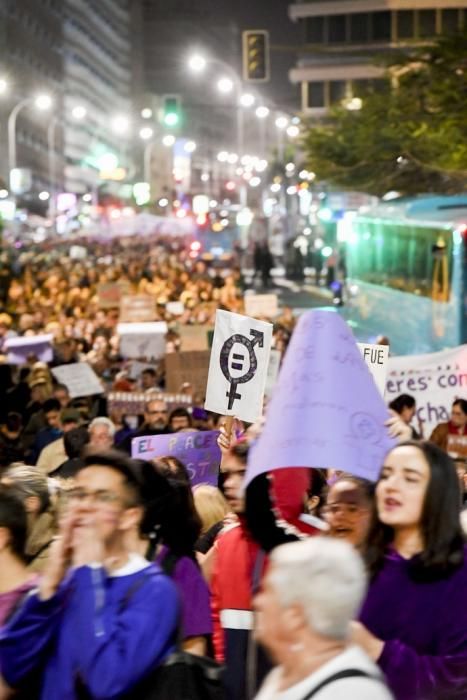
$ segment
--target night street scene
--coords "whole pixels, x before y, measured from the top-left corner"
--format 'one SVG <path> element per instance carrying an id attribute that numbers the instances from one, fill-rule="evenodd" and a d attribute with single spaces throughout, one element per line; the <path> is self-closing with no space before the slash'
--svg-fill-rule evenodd
<path id="1" fill-rule="evenodd" d="M 467 0 L 0 0 L 0 700 L 467 700 Z"/>

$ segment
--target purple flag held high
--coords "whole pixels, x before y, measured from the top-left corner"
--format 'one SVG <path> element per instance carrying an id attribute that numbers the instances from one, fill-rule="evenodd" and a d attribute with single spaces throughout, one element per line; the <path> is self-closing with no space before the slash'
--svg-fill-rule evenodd
<path id="1" fill-rule="evenodd" d="M 348 326 L 336 312 L 316 310 L 307 312 L 300 317 L 284 359 L 277 384 L 267 410 L 266 422 L 262 433 L 250 451 L 246 480 L 246 484 L 260 474 L 277 468 L 297 467 L 335 468 L 374 481 L 377 477 L 385 455 L 396 443 L 388 437 L 384 423 L 389 417 L 388 411 Z"/>
<path id="2" fill-rule="evenodd" d="M 217 486 L 219 470 L 221 459 L 221 451 L 217 444 L 218 431 L 194 431 L 190 432 L 180 432 L 171 434 L 140 437 L 132 439 L 132 457 L 145 460 L 166 456 L 177 457 L 186 467 L 190 476 L 192 486 L 202 483 L 206 483 Z"/>

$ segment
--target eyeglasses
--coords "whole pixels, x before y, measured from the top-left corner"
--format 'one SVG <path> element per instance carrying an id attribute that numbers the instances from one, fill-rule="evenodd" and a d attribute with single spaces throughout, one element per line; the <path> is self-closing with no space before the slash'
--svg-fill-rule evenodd
<path id="1" fill-rule="evenodd" d="M 81 503 L 88 499 L 95 505 L 111 505 L 122 502 L 122 498 L 117 494 L 103 489 L 102 490 L 90 491 L 80 488 L 73 488 L 68 493 L 69 500 Z"/>

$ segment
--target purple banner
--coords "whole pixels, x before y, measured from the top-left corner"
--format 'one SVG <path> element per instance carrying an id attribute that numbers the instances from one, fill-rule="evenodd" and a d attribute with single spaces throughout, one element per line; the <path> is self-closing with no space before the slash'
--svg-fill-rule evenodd
<path id="1" fill-rule="evenodd" d="M 187 468 L 193 486 L 202 483 L 206 483 L 217 486 L 221 455 L 220 449 L 217 444 L 218 431 L 194 431 L 192 432 L 180 432 L 171 434 L 139 437 L 132 440 L 132 457 L 147 460 L 160 457 L 169 456 L 177 457 Z"/>

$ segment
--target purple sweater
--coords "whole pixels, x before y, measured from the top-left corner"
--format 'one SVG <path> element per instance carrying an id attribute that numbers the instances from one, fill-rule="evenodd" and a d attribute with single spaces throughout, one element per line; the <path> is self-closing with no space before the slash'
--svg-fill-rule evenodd
<path id="1" fill-rule="evenodd" d="M 383 568 L 371 583 L 360 617 L 361 622 L 375 635 L 386 643 L 378 662 L 397 700 L 465 700 L 467 696 L 467 550 L 463 566 L 447 578 L 435 582 L 419 583 L 412 580 L 409 575 L 409 562 L 392 550 L 388 554 Z"/>

